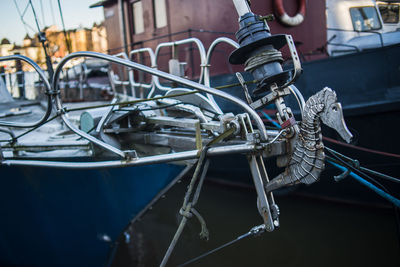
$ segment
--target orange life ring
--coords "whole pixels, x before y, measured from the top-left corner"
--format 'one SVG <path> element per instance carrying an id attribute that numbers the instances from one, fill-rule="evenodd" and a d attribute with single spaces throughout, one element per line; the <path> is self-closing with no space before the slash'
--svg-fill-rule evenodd
<path id="1" fill-rule="evenodd" d="M 274 5 L 275 11 L 279 20 L 285 25 L 290 26 L 296 26 L 300 24 L 304 21 L 306 10 L 306 0 L 298 0 L 299 8 L 298 6 L 298 11 L 296 15 L 292 17 L 287 14 L 284 8 L 283 4 L 283 0 L 274 0 Z"/>

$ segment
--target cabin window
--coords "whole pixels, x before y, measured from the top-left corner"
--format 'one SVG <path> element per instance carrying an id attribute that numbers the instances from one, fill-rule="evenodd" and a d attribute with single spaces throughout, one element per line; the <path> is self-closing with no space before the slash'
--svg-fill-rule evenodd
<path id="1" fill-rule="evenodd" d="M 167 26 L 167 20 L 166 1 L 164 0 L 153 0 L 154 16 L 154 22 L 155 28 L 161 28 Z"/>
<path id="2" fill-rule="evenodd" d="M 137 1 L 131 4 L 132 8 L 133 22 L 133 33 L 135 34 L 139 34 L 144 32 L 144 27 L 143 10 L 142 1 Z"/>
<path id="3" fill-rule="evenodd" d="M 384 23 L 390 23 L 397 24 L 399 21 L 399 5 L 391 4 L 379 4 L 378 6 Z"/>
<path id="4" fill-rule="evenodd" d="M 368 31 L 381 29 L 381 25 L 377 12 L 376 8 L 372 6 L 367 6 L 369 7 L 360 7 L 350 8 L 350 13 L 353 25 L 354 30 L 357 31 Z"/>

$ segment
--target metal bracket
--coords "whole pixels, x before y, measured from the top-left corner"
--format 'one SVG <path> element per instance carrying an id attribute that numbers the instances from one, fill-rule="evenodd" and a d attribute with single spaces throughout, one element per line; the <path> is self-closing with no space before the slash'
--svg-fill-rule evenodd
<path id="1" fill-rule="evenodd" d="M 274 230 L 275 228 L 271 212 L 269 203 L 264 187 L 264 183 L 263 181 L 266 177 L 266 173 L 263 172 L 263 169 L 260 173 L 260 161 L 262 161 L 262 157 L 253 155 L 251 155 L 248 159 L 252 175 L 258 198 L 258 206 L 259 212 L 263 219 L 264 223 L 266 227 L 266 230 L 270 232 Z"/>
<path id="2" fill-rule="evenodd" d="M 284 97 L 282 96 L 290 95 L 291 92 L 290 91 L 287 87 L 284 88 L 279 90 L 275 90 L 265 96 L 250 104 L 250 105 L 253 109 L 257 109 L 263 106 L 267 105 L 271 103 L 279 97 Z"/>
<path id="3" fill-rule="evenodd" d="M 275 203 L 272 192 L 267 194 L 265 190 L 264 184 L 266 185 L 269 181 L 267 173 L 264 165 L 263 158 L 260 154 L 256 154 L 248 154 L 248 160 L 258 198 L 258 206 L 259 212 L 262 217 L 267 231 L 271 232 L 277 227 L 279 226 L 279 221 L 278 217 L 279 213 L 279 209 Z M 254 138 L 256 134 L 250 124 L 246 123 L 250 121 L 250 118 L 247 116 L 241 116 L 240 119 L 242 129 L 244 130 L 247 138 Z M 251 140 L 256 142 L 260 140 L 258 140 Z"/>
<path id="4" fill-rule="evenodd" d="M 294 68 L 292 72 L 292 76 L 290 80 L 287 83 L 280 87 L 281 88 L 285 88 L 293 83 L 298 77 L 298 76 L 302 71 L 301 64 L 293 39 L 291 35 L 285 35 L 286 41 L 288 45 L 291 57 L 293 61 L 293 64 Z"/>
<path id="5" fill-rule="evenodd" d="M 125 151 L 124 151 L 126 155 L 126 159 L 129 160 L 134 160 L 139 158 L 137 154 L 136 150 L 127 150 Z"/>

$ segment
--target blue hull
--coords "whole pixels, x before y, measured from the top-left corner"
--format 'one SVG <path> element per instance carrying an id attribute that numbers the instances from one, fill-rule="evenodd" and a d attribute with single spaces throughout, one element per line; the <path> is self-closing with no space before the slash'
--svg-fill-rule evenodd
<path id="1" fill-rule="evenodd" d="M 113 242 L 131 219 L 136 215 L 167 185 L 183 170 L 184 166 L 165 164 L 156 165 L 98 170 L 74 170 L 28 167 L 0 167 L 1 178 L 0 183 L 0 211 L 1 215 L 0 226 L 0 265 L 19 264 L 26 264 L 38 266 L 49 265 L 64 265 L 103 266 L 107 259 L 110 245 L 101 238 L 102 235 L 108 235 Z"/>

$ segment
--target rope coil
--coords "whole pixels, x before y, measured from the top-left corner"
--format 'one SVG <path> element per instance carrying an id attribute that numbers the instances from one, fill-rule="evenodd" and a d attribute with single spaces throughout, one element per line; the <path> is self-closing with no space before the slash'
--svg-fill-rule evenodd
<path id="1" fill-rule="evenodd" d="M 283 62 L 283 58 L 281 52 L 275 49 L 269 49 L 247 59 L 245 63 L 245 71 L 249 71 L 253 70 L 253 69 L 268 63 L 277 61 L 279 62 Z"/>

